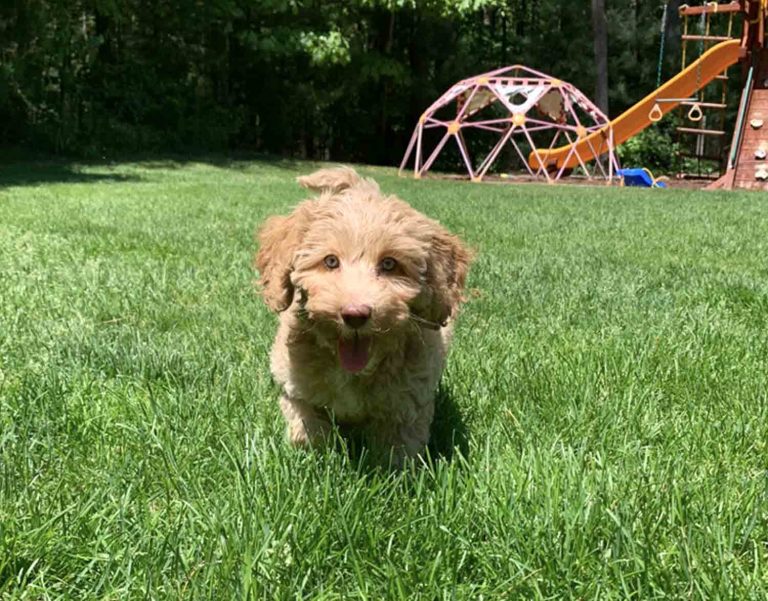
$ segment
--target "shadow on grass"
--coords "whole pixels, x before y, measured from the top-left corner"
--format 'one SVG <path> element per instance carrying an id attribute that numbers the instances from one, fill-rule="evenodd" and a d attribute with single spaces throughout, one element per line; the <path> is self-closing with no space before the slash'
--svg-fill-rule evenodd
<path id="1" fill-rule="evenodd" d="M 29 577 L 38 562 L 22 557 L 16 557 L 12 555 L 8 558 L 4 558 L 0 566 L 0 591 L 9 590 L 13 588 L 14 584 L 23 584 Z"/>
<path id="2" fill-rule="evenodd" d="M 332 166 L 347 165 L 357 168 L 372 169 L 397 167 L 397 163 L 390 165 L 365 164 L 358 160 L 346 159 L 329 160 L 308 158 L 298 158 L 262 152 L 240 150 L 223 153 L 198 153 L 192 152 L 184 154 L 180 153 L 148 153 L 133 155 L 124 155 L 109 157 L 110 164 L 125 163 L 134 163 L 149 169 L 156 168 L 166 169 L 183 168 L 191 164 L 203 164 L 215 167 L 239 170 L 251 168 L 258 162 L 271 168 L 295 172 L 302 172 L 307 173 L 313 170 Z"/>
<path id="3" fill-rule="evenodd" d="M 452 460 L 457 450 L 463 457 L 467 458 L 469 453 L 468 433 L 465 421 L 454 399 L 450 390 L 441 385 L 437 391 L 435 416 L 432 426 L 431 437 L 429 448 L 430 454 L 437 459 Z"/>
<path id="4" fill-rule="evenodd" d="M 0 188 L 14 186 L 33 186 L 41 184 L 68 183 L 124 182 L 138 180 L 137 177 L 114 173 L 89 173 L 81 171 L 81 167 L 87 165 L 83 163 L 73 163 L 53 161 L 24 161 L 5 164 L 0 166 Z"/>
<path id="5" fill-rule="evenodd" d="M 179 169 L 184 168 L 191 164 L 201 164 L 226 169 L 241 170 L 253 167 L 254 163 L 261 163 L 273 168 L 294 171 L 300 170 L 307 164 L 312 164 L 312 161 L 299 160 L 266 154 L 239 152 L 233 152 L 225 155 L 209 154 L 194 154 L 184 155 L 178 154 L 148 155 L 129 157 L 123 157 L 122 162 L 136 163 L 147 169 Z"/>
<path id="6" fill-rule="evenodd" d="M 299 173 L 308 173 L 316 169 L 338 164 L 349 164 L 342 161 L 330 163 L 326 162 L 288 158 L 269 154 L 250 152 L 233 152 L 224 154 L 206 153 L 155 153 L 127 154 L 105 157 L 101 159 L 54 158 L 9 151 L 0 148 L 0 188 L 11 186 L 29 186 L 52 183 L 80 183 L 113 181 L 120 182 L 141 180 L 138 176 L 105 172 L 123 164 L 131 164 L 147 170 L 160 169 L 169 170 L 186 168 L 194 164 L 241 171 L 252 169 L 256 163 L 270 168 Z M 89 168 L 104 170 L 98 173 L 82 171 Z"/>
<path id="7" fill-rule="evenodd" d="M 432 425 L 428 453 L 432 462 L 449 461 L 455 459 L 457 452 L 466 459 L 469 453 L 468 434 L 465 421 L 449 390 L 441 385 L 438 390 L 435 400 L 435 415 Z M 337 425 L 337 433 L 344 442 L 336 449 L 344 447 L 353 463 L 361 462 L 365 469 L 378 470 L 388 464 L 388 459 L 378 450 L 369 445 L 361 431 L 352 426 Z"/>

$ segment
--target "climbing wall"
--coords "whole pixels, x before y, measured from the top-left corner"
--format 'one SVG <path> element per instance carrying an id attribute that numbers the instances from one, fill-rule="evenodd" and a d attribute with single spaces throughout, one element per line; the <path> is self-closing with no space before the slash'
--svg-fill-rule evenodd
<path id="1" fill-rule="evenodd" d="M 734 188 L 761 190 L 768 190 L 768 50 L 760 48 L 753 50 L 752 64 L 754 71 L 754 82 L 745 118 L 742 125 L 741 141 L 736 162 L 733 184 Z"/>
<path id="2" fill-rule="evenodd" d="M 756 86 L 751 95 L 748 112 L 743 127 L 743 135 L 733 184 L 735 188 L 762 190 L 768 190 L 768 90 L 761 86 L 765 80 L 760 80 L 760 89 Z"/>

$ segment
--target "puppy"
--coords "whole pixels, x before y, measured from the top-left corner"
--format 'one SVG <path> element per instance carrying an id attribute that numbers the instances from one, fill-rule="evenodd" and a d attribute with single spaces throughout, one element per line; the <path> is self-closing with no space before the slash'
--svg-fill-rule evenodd
<path id="1" fill-rule="evenodd" d="M 280 406 L 288 426 L 288 438 L 294 446 L 313 446 L 325 441 L 333 422 L 360 428 L 373 453 L 396 464 L 421 452 L 428 444 L 434 411 L 434 396 L 444 365 L 470 262 L 470 253 L 460 239 L 394 196 L 384 196 L 374 181 L 362 178 L 351 168 L 322 169 L 297 181 L 320 196 L 300 203 L 290 215 L 270 217 L 259 231 L 260 246 L 255 261 L 264 300 L 279 316 L 279 325 L 271 356 L 271 371 L 282 389 Z"/>

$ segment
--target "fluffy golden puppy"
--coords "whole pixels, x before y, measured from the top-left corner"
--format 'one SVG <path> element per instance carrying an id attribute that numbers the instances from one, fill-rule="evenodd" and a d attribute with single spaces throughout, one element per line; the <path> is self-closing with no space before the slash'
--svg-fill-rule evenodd
<path id="1" fill-rule="evenodd" d="M 434 411 L 434 397 L 443 368 L 470 261 L 470 252 L 456 236 L 394 196 L 384 196 L 374 181 L 362 178 L 350 168 L 325 169 L 298 179 L 301 185 L 320 194 L 299 204 L 290 215 L 270 217 L 259 230 L 260 247 L 255 260 L 266 305 L 279 314 L 279 325 L 271 356 L 271 371 L 283 390 L 280 405 L 288 425 L 288 439 L 296 446 L 314 445 L 324 441 L 333 421 L 361 428 L 373 451 L 381 457 L 388 457 L 396 464 L 421 452 L 428 443 Z"/>

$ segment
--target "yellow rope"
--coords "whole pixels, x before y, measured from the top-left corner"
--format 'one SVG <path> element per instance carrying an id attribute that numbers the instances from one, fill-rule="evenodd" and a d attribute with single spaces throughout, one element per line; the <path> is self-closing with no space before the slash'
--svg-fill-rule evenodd
<path id="1" fill-rule="evenodd" d="M 652 182 L 652 186 L 650 187 L 659 187 L 658 182 L 659 182 L 661 178 L 655 178 L 652 172 L 647 168 L 643 168 L 643 170 L 650 178 Z"/>

